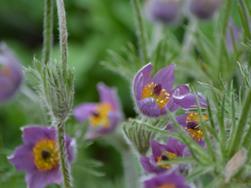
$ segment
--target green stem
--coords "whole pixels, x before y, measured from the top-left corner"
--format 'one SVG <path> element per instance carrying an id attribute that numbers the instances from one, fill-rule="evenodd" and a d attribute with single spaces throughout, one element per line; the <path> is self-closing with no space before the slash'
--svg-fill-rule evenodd
<path id="1" fill-rule="evenodd" d="M 66 150 L 65 145 L 65 137 L 64 122 L 61 122 L 57 123 L 57 139 L 59 152 L 60 162 L 61 171 L 63 178 L 63 187 L 66 188 L 72 188 L 72 179 L 70 171 L 70 167 L 69 164 Z"/>
<path id="2" fill-rule="evenodd" d="M 57 11 L 58 15 L 59 29 L 59 35 L 60 45 L 61 61 L 63 65 L 63 69 L 64 75 L 67 69 L 67 64 L 68 48 L 68 36 L 67 29 L 65 8 L 64 4 L 64 0 L 57 0 Z"/>
<path id="3" fill-rule="evenodd" d="M 143 64 L 149 63 L 148 62 L 147 43 L 146 37 L 146 33 L 144 28 L 144 24 L 140 7 L 140 1 L 138 0 L 131 0 L 132 4 L 136 17 L 137 37 L 138 37 L 140 53 L 142 61 Z"/>
<path id="4" fill-rule="evenodd" d="M 189 25 L 187 26 L 188 28 L 185 34 L 183 42 L 183 46 L 182 51 L 185 53 L 189 53 L 191 50 L 195 42 L 194 39 L 195 39 L 195 35 L 194 37 L 197 27 L 197 20 L 196 20 L 192 18 L 191 17 Z"/>
<path id="5" fill-rule="evenodd" d="M 249 112 L 251 108 L 251 89 L 249 89 L 246 100 L 245 101 L 244 106 L 242 110 L 241 116 L 238 124 L 237 127 L 232 128 L 234 129 L 233 133 L 231 137 L 232 139 L 230 143 L 230 147 L 229 152 L 230 156 L 234 154 L 234 153 L 239 147 L 241 143 L 243 134 L 245 127 L 249 114 Z M 245 143 L 248 138 L 245 138 L 244 143 Z M 251 129 L 250 127 L 249 129 Z"/>
<path id="6" fill-rule="evenodd" d="M 50 61 L 51 51 L 53 43 L 52 41 L 53 37 L 53 14 L 54 4 L 54 0 L 45 0 L 44 7 L 44 18 L 43 35 L 43 45 L 42 60 L 43 64 L 47 64 Z"/>

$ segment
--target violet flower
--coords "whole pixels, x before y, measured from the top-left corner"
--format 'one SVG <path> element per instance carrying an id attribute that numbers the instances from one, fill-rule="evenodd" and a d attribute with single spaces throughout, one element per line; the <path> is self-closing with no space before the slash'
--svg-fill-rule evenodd
<path id="1" fill-rule="evenodd" d="M 167 144 L 161 144 L 155 141 L 151 141 L 150 145 L 151 143 L 152 154 L 150 157 L 142 156 L 140 160 L 141 163 L 145 171 L 149 173 L 161 173 L 168 170 L 172 168 L 172 166 L 168 164 L 163 163 L 169 160 L 175 159 L 178 157 L 182 157 L 187 155 L 187 151 L 186 146 L 177 140 L 172 138 L 168 138 Z"/>
<path id="2" fill-rule="evenodd" d="M 177 116 L 176 119 L 177 123 L 178 123 L 183 126 L 190 136 L 201 145 L 204 145 L 204 134 L 201 128 L 200 129 L 200 125 L 202 121 L 206 121 L 208 120 L 208 116 L 206 114 L 202 114 L 202 116 L 197 112 L 196 112 L 190 111 L 192 112 L 188 112 L 185 114 Z"/>
<path id="3" fill-rule="evenodd" d="M 100 102 L 98 103 L 86 103 L 82 104 L 75 108 L 73 113 L 74 113 L 75 118 L 81 123 L 87 120 L 89 121 L 89 128 L 86 135 L 87 139 L 93 139 L 99 136 L 113 132 L 120 122 L 122 121 L 123 117 L 119 101 L 116 90 L 113 89 L 108 87 L 102 83 L 98 83 L 97 87 L 100 97 Z"/>
<path id="4" fill-rule="evenodd" d="M 169 172 L 171 173 L 167 173 L 159 174 L 150 178 L 151 179 L 146 179 L 144 182 L 144 188 L 189 188 L 192 186 L 189 186 L 186 182 L 185 178 L 181 175 L 176 172 Z"/>
<path id="5" fill-rule="evenodd" d="M 138 72 L 135 77 L 133 81 L 133 91 L 139 111 L 143 114 L 150 117 L 157 117 L 165 114 L 169 111 L 174 111 L 178 108 L 189 109 L 198 107 L 197 102 L 197 97 L 200 98 L 199 102 L 201 102 L 200 106 L 202 107 L 206 105 L 205 99 L 203 100 L 202 96 L 198 96 L 190 93 L 188 85 L 181 85 L 174 89 L 173 90 L 174 75 L 174 71 L 175 65 L 171 64 L 168 66 L 158 71 L 153 77 L 151 76 L 152 68 L 152 64 L 148 64 L 141 68 Z"/>
<path id="6" fill-rule="evenodd" d="M 175 22 L 176 21 L 177 21 L 181 13 L 182 5 L 182 1 L 180 0 L 147 0 L 145 4 L 145 12 L 147 17 L 152 21 L 154 21 L 166 24 Z"/>
<path id="7" fill-rule="evenodd" d="M 60 171 L 59 160 L 59 153 L 57 148 L 56 139 L 56 129 L 52 127 L 29 126 L 22 129 L 22 133 L 23 145 L 17 147 L 13 154 L 8 157 L 9 161 L 15 166 L 18 171 L 24 171 L 26 174 L 26 182 L 28 188 L 43 188 L 50 184 L 62 184 L 62 176 Z M 67 150 L 68 158 L 69 162 L 72 162 L 74 157 L 74 141 L 67 136 L 65 136 L 66 152 Z"/>
<path id="8" fill-rule="evenodd" d="M 222 0 L 190 0 L 190 11 L 197 17 L 201 19 L 210 19 L 215 13 L 218 10 L 222 3 Z"/>
<path id="9" fill-rule="evenodd" d="M 0 91 L 0 103 L 4 102 L 12 97 L 17 91 L 21 84 L 23 76 L 22 73 L 21 67 L 19 62 L 14 56 L 10 50 L 2 43 L 0 43 Z"/>

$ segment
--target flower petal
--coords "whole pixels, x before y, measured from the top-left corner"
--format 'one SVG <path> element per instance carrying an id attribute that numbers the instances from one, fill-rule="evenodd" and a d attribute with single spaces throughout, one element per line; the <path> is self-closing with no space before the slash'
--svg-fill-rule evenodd
<path id="1" fill-rule="evenodd" d="M 55 128 L 51 127 L 44 127 L 36 125 L 30 125 L 32 126 L 27 126 L 22 128 L 23 133 L 22 136 L 23 140 L 25 144 L 33 144 L 33 145 L 38 141 L 45 138 L 50 139 L 55 139 L 56 135 L 56 131 Z"/>
<path id="2" fill-rule="evenodd" d="M 156 74 L 153 78 L 153 82 L 159 84 L 161 84 L 162 88 L 163 88 L 170 92 L 172 89 L 173 84 L 174 80 L 174 72 L 175 66 L 174 64 L 170 64 L 170 65 L 162 69 L 158 72 Z"/>
<path id="3" fill-rule="evenodd" d="M 172 138 L 169 138 L 167 142 L 167 150 L 170 152 L 174 153 L 178 156 L 183 156 L 184 154 L 185 148 L 186 150 L 186 145 L 182 144 L 181 142 L 176 139 Z"/>
<path id="4" fill-rule="evenodd" d="M 160 109 L 158 105 L 156 104 L 154 99 L 152 98 L 148 98 L 138 101 L 138 107 L 141 113 L 147 116 L 152 117 L 157 117 L 163 115 L 165 115 L 167 113 L 166 108 L 164 108 Z"/>
<path id="5" fill-rule="evenodd" d="M 146 172 L 150 173 L 154 173 L 163 172 L 163 169 L 160 168 L 152 163 L 150 158 L 145 156 L 141 156 L 140 160 L 141 164 Z"/>
<path id="6" fill-rule="evenodd" d="M 105 85 L 106 84 L 100 83 L 97 86 L 97 88 L 99 92 L 101 102 L 106 103 L 108 103 L 112 105 L 113 109 L 113 110 L 117 111 L 115 110 L 121 110 L 120 105 L 118 97 L 117 92 L 114 88 L 110 88 Z"/>
<path id="7" fill-rule="evenodd" d="M 13 154 L 8 157 L 8 160 L 15 166 L 17 170 L 21 171 L 25 171 L 29 173 L 33 173 L 35 170 L 36 172 L 36 168 L 33 162 L 33 158 L 32 147 L 29 145 L 22 145 L 18 147 L 17 147 Z"/>
<path id="8" fill-rule="evenodd" d="M 97 104 L 95 103 L 86 103 L 81 105 L 80 105 L 73 110 L 74 117 L 81 123 L 85 121 L 85 120 L 89 118 L 89 117 L 92 113 L 92 112 L 96 110 L 97 106 Z"/>
<path id="9" fill-rule="evenodd" d="M 135 77 L 134 78 L 133 83 L 133 87 L 134 95 L 136 96 L 136 100 L 140 100 L 141 98 L 141 94 L 144 87 L 149 81 L 150 83 L 151 78 L 152 64 L 148 63 L 150 64 L 148 64 L 143 67 L 137 72 Z"/>

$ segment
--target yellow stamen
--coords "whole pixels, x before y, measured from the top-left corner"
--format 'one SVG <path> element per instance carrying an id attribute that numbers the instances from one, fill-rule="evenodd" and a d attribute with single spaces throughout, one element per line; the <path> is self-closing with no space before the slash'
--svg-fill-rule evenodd
<path id="1" fill-rule="evenodd" d="M 98 105 L 96 111 L 91 115 L 89 119 L 90 125 L 95 126 L 93 127 L 97 127 L 101 126 L 107 128 L 109 128 L 110 125 L 109 114 L 112 110 L 112 106 L 110 104 L 106 103 L 102 103 Z"/>
<path id="2" fill-rule="evenodd" d="M 58 166 L 59 162 L 59 156 L 56 144 L 57 143 L 53 140 L 48 139 L 45 139 L 38 141 L 34 147 L 33 148 L 33 153 L 34 161 L 35 165 L 39 171 L 48 171 Z"/>
<path id="3" fill-rule="evenodd" d="M 164 164 L 163 162 L 170 160 L 172 160 L 178 157 L 177 156 L 175 153 L 174 153 L 166 151 L 164 151 L 161 156 L 157 157 L 156 160 L 157 165 L 162 168 L 167 169 L 171 168 L 171 165 L 169 164 Z"/>
<path id="4" fill-rule="evenodd" d="M 200 129 L 199 125 L 201 122 L 202 121 L 206 121 L 208 120 L 208 116 L 206 115 L 202 115 L 202 118 L 199 113 L 195 112 L 191 112 L 187 115 L 186 120 L 186 125 L 187 125 L 186 129 L 193 139 L 197 141 L 201 141 L 204 135 L 203 131 Z"/>
<path id="5" fill-rule="evenodd" d="M 161 88 L 161 85 L 152 82 L 148 84 L 143 88 L 141 99 L 150 98 L 154 98 L 156 102 L 160 109 L 164 108 L 169 101 L 170 97 L 170 95 L 165 89 Z"/>

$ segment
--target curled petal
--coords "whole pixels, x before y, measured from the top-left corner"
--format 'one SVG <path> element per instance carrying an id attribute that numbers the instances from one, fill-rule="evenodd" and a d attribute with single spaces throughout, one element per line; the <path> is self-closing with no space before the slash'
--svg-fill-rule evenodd
<path id="1" fill-rule="evenodd" d="M 141 94 L 144 87 L 149 81 L 150 83 L 151 78 L 152 64 L 150 64 L 150 63 L 146 65 L 137 72 L 135 78 L 134 76 L 133 85 L 133 90 L 137 100 L 140 100 L 141 98 Z"/>
<path id="2" fill-rule="evenodd" d="M 186 145 L 182 144 L 181 142 L 176 139 L 172 138 L 169 138 L 167 143 L 167 147 L 166 145 L 168 151 L 174 153 L 178 156 L 183 156 L 186 148 Z"/>
<path id="3" fill-rule="evenodd" d="M 164 108 L 160 109 L 159 106 L 158 106 L 153 98 L 148 98 L 144 99 L 140 101 L 138 101 L 138 105 L 140 112 L 145 115 L 151 117 L 156 117 L 166 114 L 166 108 Z"/>
<path id="4" fill-rule="evenodd" d="M 93 103 L 86 103 L 81 105 L 80 105 L 76 107 L 73 111 L 73 113 L 76 119 L 81 123 L 88 119 L 92 113 L 96 110 L 97 106 L 97 104 Z"/>

